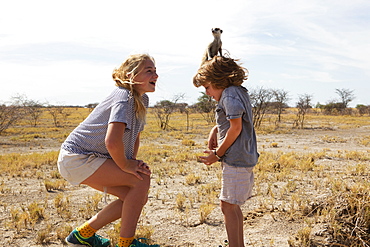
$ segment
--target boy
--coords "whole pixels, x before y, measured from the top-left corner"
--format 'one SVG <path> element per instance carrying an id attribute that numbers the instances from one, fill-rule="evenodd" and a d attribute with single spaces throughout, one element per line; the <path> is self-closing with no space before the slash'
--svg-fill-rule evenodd
<path id="1" fill-rule="evenodd" d="M 245 201 L 251 197 L 254 180 L 253 168 L 257 163 L 259 155 L 257 151 L 257 142 L 252 117 L 252 108 L 249 97 L 248 90 L 240 85 L 248 78 L 248 70 L 236 63 L 238 61 L 227 57 L 216 56 L 211 60 L 207 61 L 199 68 L 198 72 L 193 79 L 193 84 L 197 87 L 202 86 L 206 89 L 206 94 L 210 96 L 219 103 L 216 108 L 216 121 L 217 125 L 212 128 L 208 140 L 208 146 L 209 150 L 205 151 L 209 156 L 200 156 L 200 161 L 208 166 L 217 161 L 222 161 L 222 186 L 220 198 L 221 202 L 221 209 L 224 217 L 227 234 L 230 247 L 244 247 L 243 226 L 243 215 L 240 207 Z M 218 145 L 217 134 L 219 134 L 219 138 L 220 145 Z"/>

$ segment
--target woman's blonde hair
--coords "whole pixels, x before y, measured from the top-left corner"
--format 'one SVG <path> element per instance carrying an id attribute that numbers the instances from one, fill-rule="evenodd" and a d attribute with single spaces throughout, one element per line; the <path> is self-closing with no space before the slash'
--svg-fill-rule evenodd
<path id="1" fill-rule="evenodd" d="M 155 64 L 155 59 L 147 54 L 134 54 L 136 55 L 131 55 L 121 64 L 119 68 L 114 69 L 112 76 L 117 86 L 125 88 L 129 90 L 132 94 L 134 98 L 135 106 L 135 112 L 138 119 L 144 120 L 146 113 L 146 108 L 143 102 L 141 95 L 134 89 L 134 85 L 141 82 L 135 82 L 135 78 L 142 70 L 141 66 L 146 60 L 150 60 Z"/>
<path id="2" fill-rule="evenodd" d="M 215 56 L 210 60 L 206 61 L 198 70 L 197 74 L 193 78 L 193 82 L 194 86 L 199 87 L 204 85 L 210 82 L 216 89 L 223 89 L 233 85 L 236 86 L 240 86 L 243 82 L 243 81 L 248 79 L 248 70 L 237 63 L 240 60 L 222 56 Z"/>

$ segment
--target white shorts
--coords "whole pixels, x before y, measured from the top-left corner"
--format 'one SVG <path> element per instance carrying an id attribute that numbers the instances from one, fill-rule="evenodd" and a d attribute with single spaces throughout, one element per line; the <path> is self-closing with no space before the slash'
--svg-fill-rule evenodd
<path id="1" fill-rule="evenodd" d="M 61 175 L 69 182 L 73 185 L 78 185 L 82 183 L 86 179 L 94 173 L 107 159 L 105 158 L 98 157 L 94 155 L 90 155 L 78 154 L 72 153 L 61 148 L 59 155 L 57 165 L 58 165 L 58 169 Z"/>
<path id="2" fill-rule="evenodd" d="M 252 191 L 254 183 L 254 178 L 253 167 L 237 167 L 231 166 L 223 162 L 222 165 L 222 184 L 221 193 L 219 199 L 228 203 L 233 204 L 241 205 L 245 203 L 252 195 Z"/>

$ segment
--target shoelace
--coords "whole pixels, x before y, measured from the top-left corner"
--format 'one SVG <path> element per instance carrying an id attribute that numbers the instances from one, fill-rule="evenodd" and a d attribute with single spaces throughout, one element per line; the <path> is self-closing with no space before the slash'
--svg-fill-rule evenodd
<path id="1" fill-rule="evenodd" d="M 132 244 L 128 247 L 138 247 L 143 246 L 143 247 L 147 246 L 151 247 L 149 246 L 157 247 L 157 246 L 159 247 L 159 245 L 150 245 L 143 243 L 138 240 L 142 240 L 147 241 L 149 240 L 146 238 L 138 238 L 137 240 L 136 238 L 136 243 L 137 241 L 138 245 Z"/>

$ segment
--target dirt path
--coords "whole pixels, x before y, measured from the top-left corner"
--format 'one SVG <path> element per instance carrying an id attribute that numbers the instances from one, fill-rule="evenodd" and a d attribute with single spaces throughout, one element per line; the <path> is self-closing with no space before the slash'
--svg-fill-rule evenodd
<path id="1" fill-rule="evenodd" d="M 74 187 L 67 185 L 64 191 L 46 192 L 43 180 L 37 179 L 37 174 L 30 171 L 22 177 L 1 177 L 0 184 L 1 197 L 0 204 L 0 246 L 60 246 L 64 243 L 57 237 L 65 226 L 74 227 L 85 221 L 83 213 L 87 198 L 92 198 L 97 192 L 84 186 Z M 218 198 L 214 197 L 214 208 L 208 217 L 205 223 L 200 224 L 199 210 L 202 202 L 197 200 L 197 193 L 208 184 L 220 182 L 214 169 L 209 170 L 194 160 L 185 164 L 191 167 L 194 173 L 201 175 L 201 183 L 190 186 L 185 183 L 185 176 L 176 174 L 170 177 L 159 179 L 157 174 L 153 174 L 149 200 L 144 210 L 140 223 L 144 228 L 153 230 L 152 239 L 164 246 L 219 246 L 226 237 L 222 214 L 218 205 Z M 278 208 L 279 204 L 266 196 L 265 190 L 259 193 L 255 191 L 253 197 L 242 207 L 245 218 L 245 234 L 246 246 L 268 246 L 289 247 L 288 241 L 304 226 L 304 219 L 299 220 L 290 218 Z M 327 150 L 331 152 L 358 151 L 370 152 L 369 148 L 359 144 L 359 138 L 369 133 L 368 126 L 355 129 L 333 130 L 310 130 L 294 131 L 289 134 L 270 134 L 258 136 L 259 152 L 294 152 L 303 153 Z M 10 145 L 7 140 L 3 139 L 1 153 L 21 152 L 25 153 L 54 150 L 58 150 L 60 144 L 50 141 L 24 146 Z M 31 203 L 36 201 L 45 207 L 44 218 L 36 223 L 25 219 L 23 223 L 15 224 L 15 217 L 21 217 Z M 55 198 L 59 195 L 69 199 L 69 207 L 72 211 L 69 217 L 58 212 Z M 347 160 L 335 160 L 329 159 L 316 160 L 317 164 L 323 163 L 331 165 L 334 169 L 351 163 Z M 178 194 L 182 193 L 187 196 L 184 210 L 179 210 L 176 200 Z M 40 231 L 47 229 L 49 241 L 46 245 L 37 244 L 37 239 L 40 239 Z M 106 236 L 114 227 L 114 223 L 103 229 L 100 234 Z M 43 166 L 42 173 L 49 174 L 57 167 Z M 274 206 L 270 207 L 260 206 L 269 204 L 269 199 Z M 105 203 L 99 202 L 99 208 L 103 207 Z M 108 202 L 115 198 L 109 197 Z M 275 183 L 275 188 L 280 185 Z M 368 160 L 365 164 L 369 166 Z"/>

